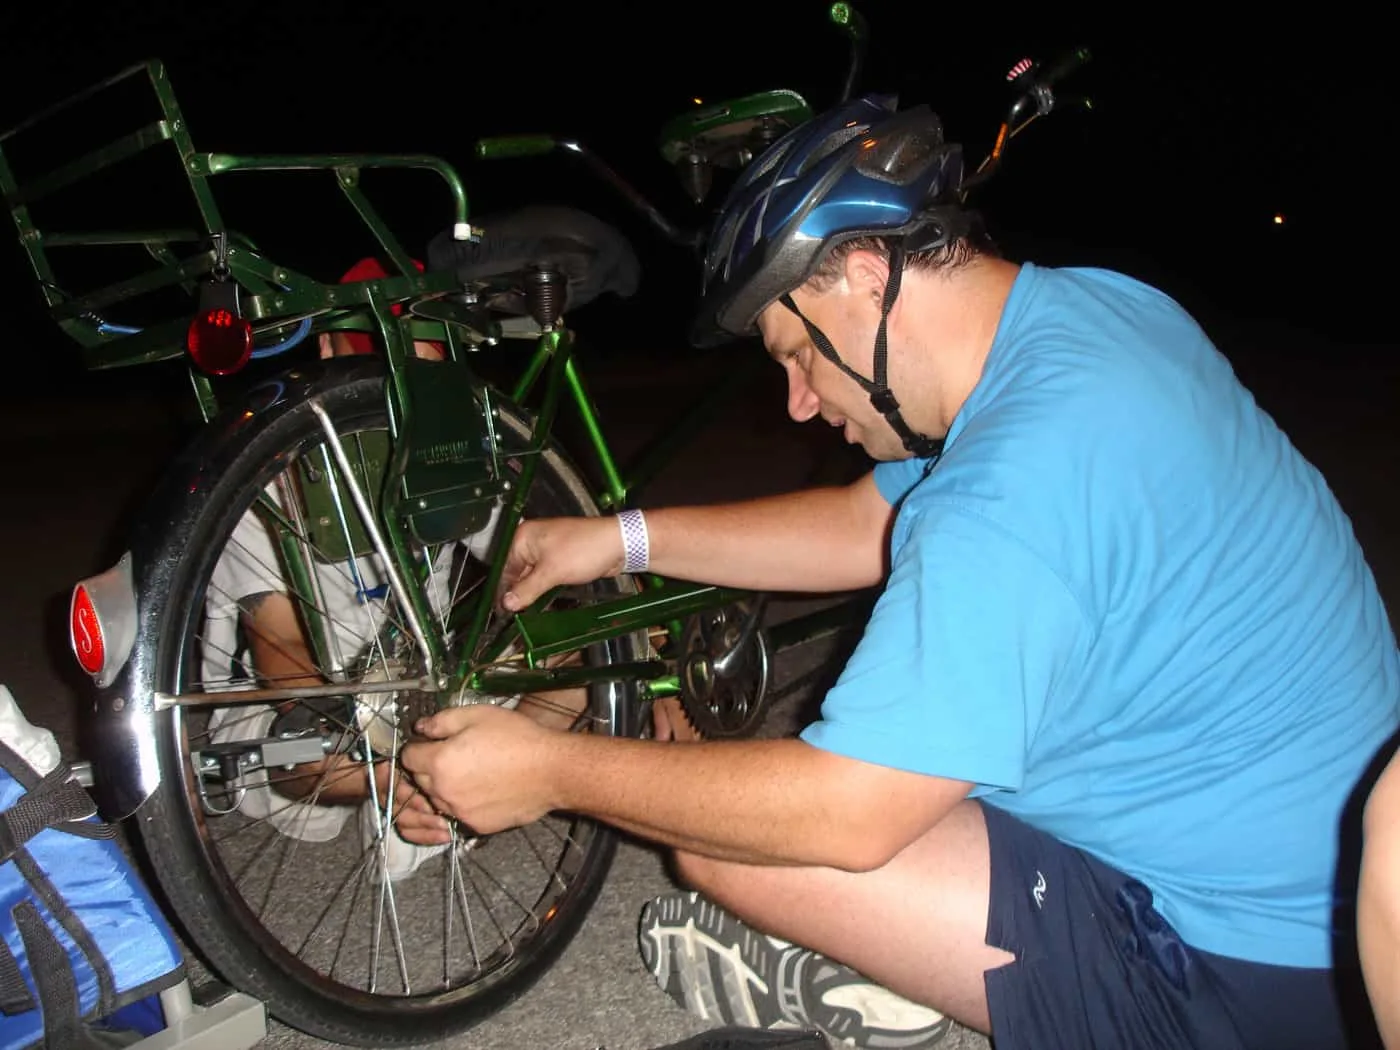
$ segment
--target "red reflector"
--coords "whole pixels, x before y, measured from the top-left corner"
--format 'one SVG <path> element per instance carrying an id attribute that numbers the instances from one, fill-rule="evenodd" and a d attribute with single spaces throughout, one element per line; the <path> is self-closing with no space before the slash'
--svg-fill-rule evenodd
<path id="1" fill-rule="evenodd" d="M 187 333 L 187 347 L 196 364 L 205 372 L 215 375 L 227 375 L 238 371 L 249 361 L 253 344 L 253 334 L 250 322 L 222 306 L 202 311 L 192 322 Z"/>
<path id="2" fill-rule="evenodd" d="M 74 590 L 70 613 L 70 634 L 74 653 L 81 667 L 92 676 L 101 671 L 105 662 L 105 647 L 97 615 L 86 589 L 80 586 Z"/>

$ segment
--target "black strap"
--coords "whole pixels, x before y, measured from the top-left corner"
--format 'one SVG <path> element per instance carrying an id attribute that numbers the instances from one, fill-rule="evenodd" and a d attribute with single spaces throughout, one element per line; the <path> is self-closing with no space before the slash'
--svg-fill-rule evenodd
<path id="1" fill-rule="evenodd" d="M 903 245 L 897 242 L 891 248 L 890 253 L 887 280 L 882 301 L 881 316 L 876 336 L 874 351 L 874 386 L 888 392 L 887 375 L 887 321 L 901 287 L 905 257 Z M 896 411 L 898 407 L 891 392 L 889 399 Z"/>
<path id="2" fill-rule="evenodd" d="M 68 954 L 51 930 L 31 900 L 18 903 L 13 912 L 25 949 L 30 971 L 37 991 L 42 1013 L 45 1050 L 105 1050 L 82 1022 L 79 994 Z"/>
<path id="3" fill-rule="evenodd" d="M 880 320 L 876 335 L 873 360 L 874 372 L 873 382 L 861 376 L 844 363 L 826 335 L 799 310 L 789 293 L 780 296 L 779 301 L 801 320 L 814 347 L 825 357 L 866 392 L 873 406 L 885 419 L 900 438 L 906 450 L 919 458 L 931 458 L 940 454 L 944 442 L 915 433 L 903 418 L 899 404 L 887 383 L 887 320 L 900 290 L 905 256 L 903 245 L 897 243 L 891 248 L 888 277 L 883 295 Z"/>
<path id="4" fill-rule="evenodd" d="M 0 864 L 8 861 L 32 838 L 47 827 L 88 838 L 113 838 L 116 828 L 104 823 L 87 821 L 95 814 L 95 806 L 91 797 L 72 775 L 71 770 L 61 764 L 0 815 Z"/>
<path id="5" fill-rule="evenodd" d="M 9 1015 L 23 1014 L 33 1010 L 37 1005 L 15 956 L 4 938 L 0 938 L 0 1012 Z"/>

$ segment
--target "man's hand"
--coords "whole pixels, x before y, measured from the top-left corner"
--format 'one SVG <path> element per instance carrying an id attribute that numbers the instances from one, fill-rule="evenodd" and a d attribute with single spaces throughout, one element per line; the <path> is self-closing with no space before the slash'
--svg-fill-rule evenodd
<path id="1" fill-rule="evenodd" d="M 617 521 L 610 517 L 592 518 L 557 518 L 522 522 L 516 532 L 503 570 L 501 604 L 506 611 L 515 612 L 527 608 L 552 588 L 562 585 L 588 583 L 601 578 L 621 574 L 624 562 L 624 551 Z"/>
<path id="2" fill-rule="evenodd" d="M 553 745 L 569 735 L 543 727 L 525 714 L 483 704 L 447 709 L 421 721 L 416 730 L 425 739 L 408 743 L 401 752 L 401 765 L 437 813 L 454 817 L 476 833 L 487 834 L 531 823 L 552 810 L 550 774 L 556 765 Z"/>
<path id="3" fill-rule="evenodd" d="M 411 780 L 401 772 L 394 780 L 395 796 L 393 806 L 394 825 L 401 838 L 408 842 L 419 845 L 436 845 L 449 843 L 451 839 L 448 821 L 436 811 L 433 805 Z M 387 791 L 387 775 L 380 775 L 380 791 Z M 382 763 L 380 768 L 388 768 Z"/>

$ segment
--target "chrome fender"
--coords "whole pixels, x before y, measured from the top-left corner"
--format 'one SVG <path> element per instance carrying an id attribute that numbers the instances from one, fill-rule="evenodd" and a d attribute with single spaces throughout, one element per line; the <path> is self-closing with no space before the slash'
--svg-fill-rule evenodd
<path id="1" fill-rule="evenodd" d="M 128 550 L 114 567 L 75 584 L 70 603 L 70 643 L 79 665 L 92 676 L 96 688 L 93 731 L 89 743 L 93 794 L 104 819 L 113 822 L 134 814 L 159 785 L 152 660 L 154 648 L 135 645 L 138 636 L 150 636 L 154 625 L 142 622 L 142 608 L 137 596 L 132 553 Z"/>
<path id="2" fill-rule="evenodd" d="M 134 814 L 161 785 L 160 758 L 157 655 L 171 639 L 161 638 L 161 630 L 172 630 L 166 612 L 175 595 L 174 579 L 194 526 L 223 473 L 256 433 L 305 401 L 348 381 L 386 375 L 383 363 L 376 357 L 357 357 L 314 362 L 254 385 L 201 430 L 168 468 L 139 517 L 127 552 L 114 567 L 76 584 L 70 604 L 70 639 L 77 662 L 93 679 L 95 691 L 92 731 L 89 746 L 94 796 L 104 820 L 120 821 Z"/>

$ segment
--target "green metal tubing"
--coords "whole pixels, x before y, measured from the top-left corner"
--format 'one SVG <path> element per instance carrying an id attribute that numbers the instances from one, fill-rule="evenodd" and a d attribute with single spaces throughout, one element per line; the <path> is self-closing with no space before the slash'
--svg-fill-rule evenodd
<path id="1" fill-rule="evenodd" d="M 337 169 L 337 184 L 370 231 L 384 249 L 389 258 L 402 274 L 411 275 L 418 272 L 413 260 L 361 190 L 358 183 L 359 169 Z"/>
<path id="2" fill-rule="evenodd" d="M 165 121 L 160 121 L 121 137 L 21 186 L 12 194 L 6 193 L 12 204 L 21 203 L 28 204 L 83 179 L 96 171 L 137 155 L 169 140 L 169 131 Z"/>
<path id="3" fill-rule="evenodd" d="M 648 681 L 644 681 L 639 684 L 639 699 L 644 701 L 680 695 L 681 685 L 678 675 L 666 675 Z"/>
<path id="4" fill-rule="evenodd" d="M 113 284 L 84 296 L 64 300 L 52 307 L 52 313 L 56 320 L 70 319 L 94 312 L 104 307 L 198 277 L 210 272 L 215 262 L 214 252 L 206 251 L 184 261 L 177 267 L 168 267 Z"/>
<path id="5" fill-rule="evenodd" d="M 511 393 L 511 399 L 515 404 L 523 406 L 526 398 L 546 365 L 550 361 L 552 344 L 541 338 L 537 344 L 523 373 L 517 381 Z"/>
<path id="6" fill-rule="evenodd" d="M 468 221 L 468 204 L 466 192 L 459 175 L 444 159 L 424 154 L 406 155 L 357 154 L 295 155 L 239 155 L 220 153 L 206 153 L 191 156 L 186 163 L 192 174 L 206 176 L 239 171 L 313 170 L 383 168 L 414 168 L 434 171 L 446 182 L 454 202 L 454 219 L 457 226 L 465 226 Z"/>
<path id="7" fill-rule="evenodd" d="M 530 492 L 539 460 L 539 454 L 552 431 L 563 387 L 564 372 L 572 353 L 573 337 L 566 329 L 541 333 L 539 347 L 551 357 L 545 391 L 531 437 L 531 446 L 522 457 L 521 472 L 510 507 L 500 517 L 495 552 L 480 591 L 482 595 L 466 633 L 457 674 L 462 677 L 468 673 L 487 623 L 512 541 Z M 499 645 L 495 651 L 485 654 L 487 661 L 499 655 Z"/>
<path id="8" fill-rule="evenodd" d="M 571 394 L 584 425 L 588 441 L 592 446 L 602 472 L 606 488 L 598 501 L 605 507 L 617 506 L 625 502 L 627 493 L 602 430 L 596 406 L 585 387 L 583 380 L 571 359 L 565 363 L 565 377 Z"/>
<path id="9" fill-rule="evenodd" d="M 528 611 L 517 616 L 520 633 L 534 658 L 545 657 L 575 650 L 584 646 L 644 629 L 671 618 L 681 618 L 701 610 L 726 605 L 744 596 L 749 592 L 675 581 L 658 588 L 635 595 L 594 603 L 574 609 Z"/>

